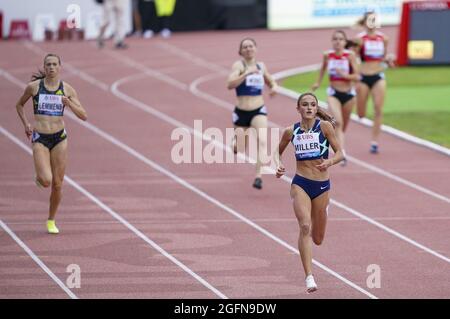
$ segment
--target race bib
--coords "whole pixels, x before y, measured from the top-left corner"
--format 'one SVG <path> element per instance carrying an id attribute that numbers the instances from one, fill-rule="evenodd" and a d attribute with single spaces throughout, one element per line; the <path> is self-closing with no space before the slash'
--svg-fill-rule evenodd
<path id="1" fill-rule="evenodd" d="M 296 135 L 293 142 L 294 142 L 295 152 L 296 156 L 300 158 L 307 158 L 320 156 L 320 148 L 319 133 L 301 133 L 303 134 Z"/>
<path id="2" fill-rule="evenodd" d="M 328 62 L 328 71 L 330 75 L 338 75 L 338 74 L 336 70 L 339 69 L 345 73 L 348 74 L 350 70 L 349 63 L 350 62 L 346 59 L 339 60 L 331 59 Z"/>
<path id="3" fill-rule="evenodd" d="M 247 76 L 246 79 L 246 86 L 253 87 L 260 89 L 262 89 L 264 86 L 264 79 L 262 74 L 256 73 L 257 74 L 252 74 Z"/>
<path id="4" fill-rule="evenodd" d="M 364 49 L 365 55 L 376 57 L 380 57 L 384 55 L 384 43 L 381 41 L 373 41 L 369 40 L 364 43 Z"/>
<path id="5" fill-rule="evenodd" d="M 62 96 L 58 95 L 41 94 L 39 95 L 38 106 L 38 112 L 41 114 L 46 114 L 50 115 L 54 114 L 58 114 L 62 113 L 64 107 L 62 101 Z"/>

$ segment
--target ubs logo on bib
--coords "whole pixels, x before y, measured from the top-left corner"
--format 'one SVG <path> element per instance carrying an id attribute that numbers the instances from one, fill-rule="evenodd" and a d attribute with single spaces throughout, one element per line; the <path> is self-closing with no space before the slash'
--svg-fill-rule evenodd
<path id="1" fill-rule="evenodd" d="M 304 134 L 297 135 L 296 139 L 299 141 L 312 140 L 314 139 L 314 136 L 312 134 L 308 134 L 304 133 Z"/>
<path id="2" fill-rule="evenodd" d="M 295 153 L 298 158 L 308 158 L 315 157 L 320 155 L 320 148 L 319 133 L 303 133 L 296 135 L 294 141 Z"/>

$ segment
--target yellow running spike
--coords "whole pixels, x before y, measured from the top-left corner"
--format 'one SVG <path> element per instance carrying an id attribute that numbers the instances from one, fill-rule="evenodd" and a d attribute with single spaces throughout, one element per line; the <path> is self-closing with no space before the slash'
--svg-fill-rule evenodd
<path id="1" fill-rule="evenodd" d="M 59 229 L 56 227 L 55 222 L 54 220 L 48 220 L 47 223 L 47 229 L 49 234 L 57 234 L 59 233 Z"/>

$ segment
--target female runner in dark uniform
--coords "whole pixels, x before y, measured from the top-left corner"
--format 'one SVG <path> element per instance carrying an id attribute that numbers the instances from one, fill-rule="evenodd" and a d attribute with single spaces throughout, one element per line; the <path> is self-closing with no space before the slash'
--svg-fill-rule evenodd
<path id="1" fill-rule="evenodd" d="M 325 233 L 328 212 L 330 183 L 328 167 L 336 164 L 343 160 L 343 153 L 335 132 L 333 125 L 329 119 L 322 120 L 316 96 L 311 93 L 303 93 L 297 101 L 297 109 L 301 116 L 301 120 L 285 129 L 274 158 L 277 166 L 276 177 L 281 177 L 286 172 L 281 160 L 281 156 L 290 142 L 294 145 L 296 160 L 296 174 L 292 182 L 290 194 L 293 201 L 293 206 L 300 230 L 298 242 L 298 246 L 306 278 L 306 285 L 308 293 L 318 290 L 312 272 L 312 241 L 318 246 L 322 243 Z M 328 158 L 328 152 L 330 144 L 335 153 L 332 158 Z"/>
<path id="2" fill-rule="evenodd" d="M 28 85 L 16 105 L 17 112 L 24 126 L 27 137 L 31 139 L 36 177 L 35 182 L 40 187 L 51 188 L 49 215 L 47 222 L 47 233 L 55 234 L 60 233 L 55 223 L 55 218 L 62 196 L 62 187 L 65 171 L 67 155 L 67 133 L 64 127 L 63 115 L 65 107 L 69 107 L 77 117 L 83 120 L 87 120 L 87 113 L 81 104 L 73 87 L 67 83 L 60 80 L 61 61 L 59 56 L 52 54 L 47 54 L 44 59 L 44 71 L 39 71 L 39 74 L 33 75 L 32 80 Z M 34 121 L 33 126 L 28 120 L 24 112 L 23 107 L 30 98 L 32 98 L 34 110 Z"/>
<path id="3" fill-rule="evenodd" d="M 252 186 L 258 189 L 262 188 L 261 170 L 262 168 L 261 154 L 267 151 L 267 111 L 262 94 L 265 83 L 270 87 L 270 96 L 275 95 L 277 84 L 268 71 L 263 62 L 256 62 L 256 41 L 250 38 L 246 38 L 241 41 L 239 48 L 239 53 L 243 59 L 237 61 L 233 64 L 231 73 L 229 76 L 227 84 L 228 89 L 235 89 L 237 97 L 237 105 L 233 113 L 233 122 L 235 129 L 235 135 L 233 143 L 234 152 L 237 153 L 238 144 L 237 127 L 246 130 L 250 127 L 256 129 L 257 137 L 256 177 Z"/>

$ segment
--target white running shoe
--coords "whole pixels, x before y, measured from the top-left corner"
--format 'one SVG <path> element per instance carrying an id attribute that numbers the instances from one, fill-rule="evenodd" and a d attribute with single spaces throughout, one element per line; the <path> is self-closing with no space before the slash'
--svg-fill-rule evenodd
<path id="1" fill-rule="evenodd" d="M 165 28 L 161 31 L 161 35 L 163 38 L 167 38 L 171 37 L 171 33 L 170 29 L 166 28 Z"/>
<path id="2" fill-rule="evenodd" d="M 146 30 L 143 34 L 143 38 L 145 39 L 149 39 L 153 37 L 154 35 L 154 34 L 153 30 Z"/>
<path id="3" fill-rule="evenodd" d="M 313 275 L 308 275 L 305 280 L 307 289 L 307 293 L 311 293 L 317 290 L 317 284 L 315 282 Z"/>

